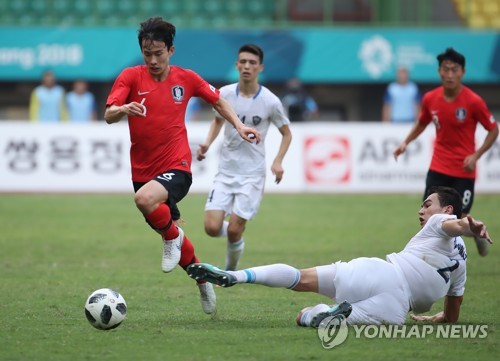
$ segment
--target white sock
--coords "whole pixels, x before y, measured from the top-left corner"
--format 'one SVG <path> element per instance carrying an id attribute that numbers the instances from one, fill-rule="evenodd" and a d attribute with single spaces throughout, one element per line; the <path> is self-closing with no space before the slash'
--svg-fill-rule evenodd
<path id="1" fill-rule="evenodd" d="M 229 222 L 227 221 L 223 221 L 222 227 L 217 235 L 217 237 L 227 237 L 227 233 Z"/>
<path id="2" fill-rule="evenodd" d="M 252 283 L 264 285 L 269 287 L 293 289 L 300 280 L 300 271 L 294 267 L 284 264 L 274 264 L 272 265 L 255 267 L 239 271 L 230 271 L 228 272 L 235 276 L 238 283 Z"/>
<path id="3" fill-rule="evenodd" d="M 324 312 L 330 309 L 332 307 L 331 306 L 324 304 L 319 304 L 315 306 L 312 309 L 305 312 L 304 313 L 301 318 L 300 323 L 303 326 L 307 326 L 307 327 L 311 325 L 311 321 L 313 317 L 322 312 Z"/>
<path id="4" fill-rule="evenodd" d="M 225 268 L 227 270 L 236 270 L 238 265 L 238 263 L 243 253 L 245 243 L 243 237 L 240 241 L 233 243 L 227 241 L 226 261 Z"/>

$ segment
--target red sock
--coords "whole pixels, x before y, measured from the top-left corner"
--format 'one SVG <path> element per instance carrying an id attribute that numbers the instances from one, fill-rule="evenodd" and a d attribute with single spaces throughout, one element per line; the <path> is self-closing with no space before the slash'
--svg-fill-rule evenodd
<path id="1" fill-rule="evenodd" d="M 198 263 L 199 261 L 194 252 L 194 246 L 186 236 L 184 236 L 183 243 L 181 250 L 181 257 L 179 263 L 181 267 L 185 268 L 191 264 L 194 263 Z"/>
<path id="2" fill-rule="evenodd" d="M 162 203 L 153 211 L 146 216 L 146 218 L 151 225 L 162 234 L 163 238 L 167 240 L 171 240 L 177 237 L 179 234 L 177 227 L 173 223 L 169 207 L 166 204 Z"/>

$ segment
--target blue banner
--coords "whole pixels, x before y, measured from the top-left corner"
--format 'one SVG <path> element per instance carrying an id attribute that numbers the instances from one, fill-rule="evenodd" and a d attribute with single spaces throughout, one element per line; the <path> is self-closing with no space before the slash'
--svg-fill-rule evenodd
<path id="1" fill-rule="evenodd" d="M 263 80 L 271 82 L 282 82 L 292 77 L 298 77 L 307 83 L 370 83 L 387 82 L 394 79 L 395 69 L 400 65 L 406 65 L 410 70 L 412 79 L 419 82 L 439 82 L 436 56 L 446 48 L 451 47 L 464 54 L 467 60 L 465 82 L 470 83 L 500 83 L 500 34 L 494 31 L 447 30 L 439 29 L 424 30 L 403 28 L 395 29 L 361 28 L 308 29 L 296 29 L 265 31 L 179 30 L 175 43 L 176 49 L 170 63 L 195 70 L 209 81 L 230 82 L 238 78 L 234 65 L 238 48 L 245 43 L 255 43 L 261 46 L 265 51 Z M 143 63 L 137 39 L 137 29 L 131 28 L 7 28 L 0 28 L 0 80 L 19 81 L 39 80 L 43 71 L 48 68 L 54 69 L 59 80 L 71 80 L 82 78 L 92 81 L 112 81 L 124 67 Z"/>

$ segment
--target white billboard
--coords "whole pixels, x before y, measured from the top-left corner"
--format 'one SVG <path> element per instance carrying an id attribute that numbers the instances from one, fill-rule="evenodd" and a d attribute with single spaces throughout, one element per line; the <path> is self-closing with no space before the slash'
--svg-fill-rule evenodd
<path id="1" fill-rule="evenodd" d="M 291 124 L 293 141 L 284 161 L 285 176 L 278 186 L 270 171 L 271 163 L 277 152 L 281 139 L 280 133 L 271 126 L 266 142 L 268 169 L 266 192 L 377 193 L 423 193 L 426 173 L 431 159 L 434 137 L 434 130 L 432 125 L 418 138 L 396 162 L 391 155 L 394 149 L 408 133 L 411 125 L 399 125 L 365 122 L 312 122 Z M 78 124 L 37 124 L 16 121 L 12 122 L 0 122 L 0 192 L 132 192 L 129 158 L 129 136 L 126 122 L 110 125 L 104 123 Z M 476 187 L 478 193 L 500 193 L 500 140 L 479 160 Z M 202 162 L 192 160 L 193 179 L 192 192 L 208 192 L 217 169 L 222 133 L 207 154 L 207 159 Z M 204 141 L 209 126 L 209 122 L 193 122 L 187 124 L 190 143 L 194 155 L 198 145 Z M 477 144 L 481 145 L 486 133 L 479 125 L 477 135 Z"/>

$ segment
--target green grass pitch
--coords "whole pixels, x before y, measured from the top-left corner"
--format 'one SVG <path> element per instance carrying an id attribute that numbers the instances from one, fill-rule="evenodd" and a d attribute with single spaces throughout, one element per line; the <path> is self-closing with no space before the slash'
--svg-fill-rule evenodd
<path id="1" fill-rule="evenodd" d="M 149 228 L 134 205 L 132 195 L 5 195 L 0 195 L 0 360 L 305 360 L 498 360 L 500 251 L 495 243 L 486 259 L 479 257 L 472 241 L 468 238 L 468 277 L 460 324 L 488 324 L 488 337 L 483 339 L 438 339 L 434 337 L 401 339 L 355 338 L 352 331 L 343 344 L 330 350 L 323 349 L 315 330 L 297 327 L 294 322 L 297 312 L 306 306 L 329 301 L 317 294 L 305 294 L 253 285 L 242 285 L 227 289 L 217 288 L 218 315 L 213 319 L 202 312 L 196 285 L 179 266 L 172 274 L 162 274 L 160 266 L 162 248 L 160 237 Z M 419 195 L 286 195 L 266 194 L 259 215 L 246 226 L 246 248 L 241 267 L 276 263 L 286 263 L 302 268 L 365 256 L 383 257 L 388 253 L 400 250 L 419 229 L 417 214 L 421 200 Z M 89 325 L 84 315 L 84 302 L 92 290 L 109 286 L 122 293 L 128 304 L 128 317 L 121 326 L 111 331 L 98 331 Z M 190 194 L 180 204 L 186 233 L 193 242 L 200 260 L 223 266 L 226 241 L 207 237 L 203 230 L 203 209 L 206 195 Z M 499 195 L 477 195 L 472 214 L 487 223 L 493 239 L 500 243 Z M 440 300 L 433 308 L 433 313 L 443 308 Z"/>

